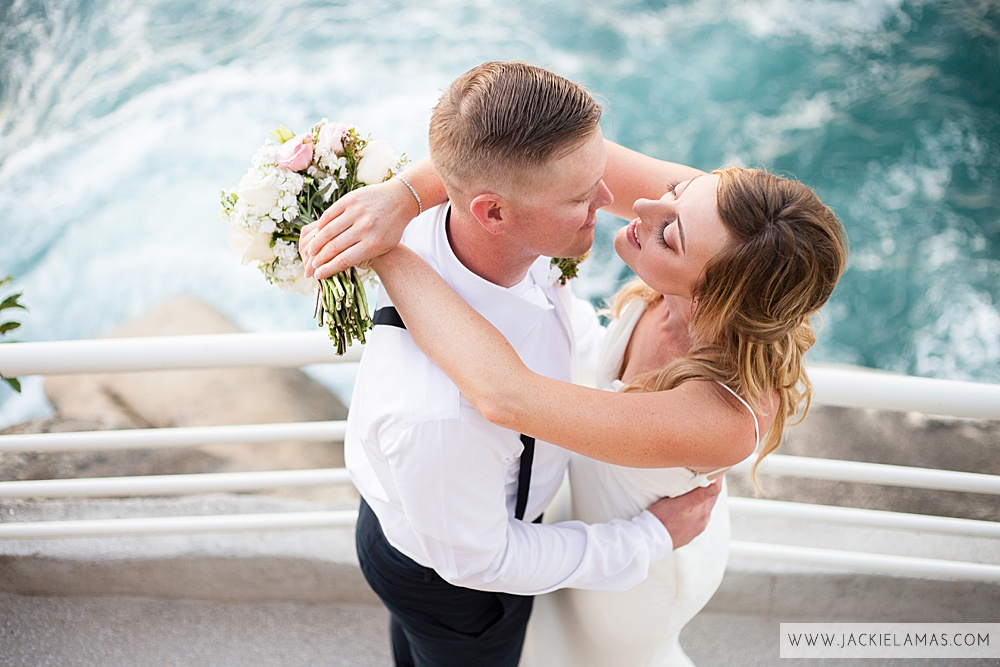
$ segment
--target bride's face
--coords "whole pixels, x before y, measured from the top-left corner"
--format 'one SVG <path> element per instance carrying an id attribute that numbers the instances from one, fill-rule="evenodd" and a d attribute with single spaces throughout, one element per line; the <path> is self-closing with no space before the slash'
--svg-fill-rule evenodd
<path id="1" fill-rule="evenodd" d="M 716 195 L 719 177 L 713 174 L 706 174 L 680 183 L 657 200 L 640 199 L 632 206 L 637 218 L 620 230 L 615 237 L 615 249 L 624 262 L 650 287 L 660 293 L 690 298 L 709 260 L 734 239 L 722 221 L 717 210 Z"/>

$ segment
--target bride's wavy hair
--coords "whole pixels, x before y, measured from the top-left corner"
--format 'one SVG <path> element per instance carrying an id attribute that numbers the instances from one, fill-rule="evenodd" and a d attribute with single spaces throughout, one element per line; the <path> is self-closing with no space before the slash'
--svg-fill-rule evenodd
<path id="1" fill-rule="evenodd" d="M 780 445 L 786 423 L 799 423 L 809 409 L 812 388 L 804 367 L 803 356 L 817 338 L 811 321 L 832 293 L 847 264 L 847 240 L 843 225 L 807 185 L 757 169 L 729 168 L 718 170 L 717 209 L 734 240 L 711 259 L 693 292 L 698 304 L 689 323 L 692 345 L 688 354 L 641 378 L 626 389 L 632 391 L 657 391 L 671 389 L 688 380 L 720 381 L 741 395 L 760 415 L 769 412 L 772 392 L 777 392 L 778 404 L 774 421 L 765 438 L 751 471 L 755 487 L 757 467 L 763 459 Z M 615 296 L 611 310 L 617 317 L 626 301 L 638 297 L 651 303 L 662 296 L 640 281 L 632 281 Z"/>

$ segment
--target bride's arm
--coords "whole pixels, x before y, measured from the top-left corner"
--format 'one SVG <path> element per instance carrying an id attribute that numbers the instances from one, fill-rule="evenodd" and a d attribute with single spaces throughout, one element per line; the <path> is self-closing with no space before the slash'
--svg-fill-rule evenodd
<path id="1" fill-rule="evenodd" d="M 427 264 L 407 248 L 401 246 L 371 262 L 418 346 L 453 380 L 469 401 L 491 422 L 567 448 L 596 459 L 633 467 L 668 467 L 717 468 L 731 466 L 747 457 L 754 449 L 752 421 L 747 413 L 734 410 L 712 382 L 690 381 L 673 390 L 647 393 L 620 393 L 601 391 L 554 380 L 529 371 L 499 331 L 466 304 Z"/>
<path id="2" fill-rule="evenodd" d="M 407 225 L 419 212 L 446 202 L 447 194 L 429 158 L 423 158 L 390 180 L 364 187 L 349 193 L 332 204 L 318 220 L 304 227 L 301 234 L 300 247 L 307 275 L 321 279 L 329 277 L 388 251 L 398 244 Z"/>
<path id="3" fill-rule="evenodd" d="M 397 176 L 383 183 L 370 185 L 350 193 L 332 204 L 317 221 L 303 228 L 300 246 L 308 275 L 313 275 L 318 279 L 326 278 L 386 252 L 397 245 L 407 224 L 418 212 L 446 202 L 447 194 L 429 158 L 423 158 Z M 606 140 L 608 159 L 603 179 L 614 197 L 614 202 L 605 210 L 625 220 L 634 217 L 632 206 L 637 198 L 657 199 L 674 184 L 704 173 L 698 169 L 650 157 Z M 403 182 L 413 187 L 413 193 Z"/>
<path id="4" fill-rule="evenodd" d="M 614 197 L 614 202 L 604 210 L 629 221 L 634 218 L 633 205 L 638 198 L 658 199 L 674 185 L 706 173 L 695 168 L 654 158 L 632 150 L 612 142 L 606 140 L 607 162 L 603 179 Z"/>

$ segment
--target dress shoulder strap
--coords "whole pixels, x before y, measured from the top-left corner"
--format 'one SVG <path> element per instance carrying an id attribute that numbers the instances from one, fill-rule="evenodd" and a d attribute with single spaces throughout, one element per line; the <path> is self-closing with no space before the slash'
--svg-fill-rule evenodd
<path id="1" fill-rule="evenodd" d="M 749 404 L 738 394 L 735 391 L 725 384 L 717 381 L 717 383 L 729 392 L 741 403 L 745 406 L 750 413 L 753 419 L 755 430 L 755 450 L 759 448 L 760 442 L 760 438 L 759 423 L 755 413 Z"/>

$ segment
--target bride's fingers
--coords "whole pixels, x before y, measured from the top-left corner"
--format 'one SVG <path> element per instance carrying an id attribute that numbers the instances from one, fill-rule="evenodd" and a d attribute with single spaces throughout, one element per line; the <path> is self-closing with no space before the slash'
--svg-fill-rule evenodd
<path id="1" fill-rule="evenodd" d="M 319 228 L 321 228 L 328 224 L 331 220 L 336 218 L 342 214 L 346 209 L 346 202 L 344 198 L 341 198 L 332 203 L 315 222 Z"/>
<path id="2" fill-rule="evenodd" d="M 365 241 L 365 235 L 354 226 L 348 226 L 334 235 L 331 232 L 329 240 L 325 238 L 326 234 L 322 232 L 318 234 L 316 239 L 309 244 L 313 250 L 311 256 L 315 266 L 327 263 L 349 248 Z"/>
<path id="3" fill-rule="evenodd" d="M 305 238 L 314 232 L 317 228 L 317 221 L 314 221 L 304 226 L 300 231 L 300 240 Z"/>
<path id="4" fill-rule="evenodd" d="M 360 244 L 355 244 L 336 255 L 333 259 L 319 264 L 315 264 L 313 270 L 313 276 L 320 280 L 330 277 L 361 263 L 368 258 L 365 254 Z"/>
<path id="5" fill-rule="evenodd" d="M 309 256 L 314 258 L 321 255 L 325 251 L 335 250 L 348 246 L 354 242 L 344 243 L 343 235 L 352 229 L 352 224 L 343 216 L 331 219 L 323 228 L 318 228 L 304 246 L 305 253 Z"/>

